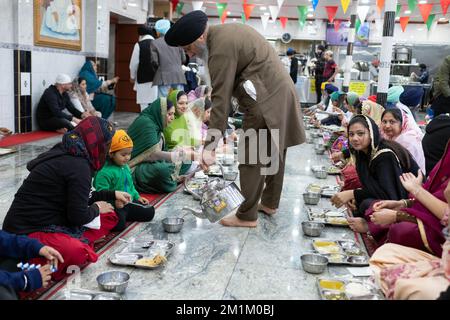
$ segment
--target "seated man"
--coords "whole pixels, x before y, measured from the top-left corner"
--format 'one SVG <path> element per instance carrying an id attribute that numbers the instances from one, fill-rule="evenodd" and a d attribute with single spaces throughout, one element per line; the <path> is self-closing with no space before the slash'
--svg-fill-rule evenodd
<path id="1" fill-rule="evenodd" d="M 0 300 L 17 300 L 17 292 L 22 291 L 31 291 L 47 285 L 50 279 L 51 271 L 50 265 L 45 265 L 38 269 L 20 270 L 17 266 L 20 258 L 27 259 L 41 256 L 50 261 L 52 265 L 57 266 L 58 262 L 63 262 L 63 259 L 59 252 L 49 246 L 45 246 L 38 241 L 24 236 L 17 236 L 0 230 Z"/>
<path id="2" fill-rule="evenodd" d="M 59 74 L 56 79 L 55 84 L 46 89 L 41 97 L 41 98 L 37 107 L 37 121 L 41 130 L 50 131 L 56 131 L 61 133 L 65 133 L 69 130 L 73 130 L 76 124 L 80 123 L 81 119 L 89 115 L 86 112 L 82 113 L 74 107 L 67 92 L 72 88 L 72 79 L 67 75 L 63 74 Z M 62 111 L 66 108 L 71 114 Z"/>

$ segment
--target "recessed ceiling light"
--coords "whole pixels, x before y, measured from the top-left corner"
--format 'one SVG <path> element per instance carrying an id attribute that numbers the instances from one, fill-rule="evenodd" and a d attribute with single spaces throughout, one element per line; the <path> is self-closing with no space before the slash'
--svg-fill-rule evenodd
<path id="1" fill-rule="evenodd" d="M 361 2 L 364 4 L 367 4 L 371 1 L 369 0 L 362 0 Z"/>
<path id="2" fill-rule="evenodd" d="M 423 28 L 419 28 L 416 30 L 420 31 L 423 31 Z"/>
<path id="3" fill-rule="evenodd" d="M 236 20 L 236 18 L 231 19 L 235 22 Z"/>
<path id="4" fill-rule="evenodd" d="M 444 17 L 442 17 L 438 19 L 440 20 L 438 21 L 444 21 L 444 22 L 448 20 Z"/>
<path id="5" fill-rule="evenodd" d="M 312 18 L 314 15 L 310 13 L 311 14 L 307 14 L 307 17 Z"/>
<path id="6" fill-rule="evenodd" d="M 260 10 L 264 11 L 268 9 L 264 6 L 262 6 L 261 5 Z"/>
<path id="7" fill-rule="evenodd" d="M 404 14 L 411 14 L 411 11 L 410 10 L 406 10 L 405 12 L 404 10 Z"/>
<path id="8" fill-rule="evenodd" d="M 226 13 L 229 15 L 231 15 L 231 12 L 229 11 Z"/>
<path id="9" fill-rule="evenodd" d="M 395 20 L 400 20 L 400 17 L 396 17 Z"/>
<path id="10" fill-rule="evenodd" d="M 270 14 L 271 13 L 265 12 L 264 15 L 269 16 Z"/>
<path id="11" fill-rule="evenodd" d="M 309 7 L 308 10 L 309 12 L 313 12 L 314 11 L 313 7 Z"/>
<path id="12" fill-rule="evenodd" d="M 420 0 L 419 3 L 420 4 L 425 4 L 428 2 L 425 0 Z"/>

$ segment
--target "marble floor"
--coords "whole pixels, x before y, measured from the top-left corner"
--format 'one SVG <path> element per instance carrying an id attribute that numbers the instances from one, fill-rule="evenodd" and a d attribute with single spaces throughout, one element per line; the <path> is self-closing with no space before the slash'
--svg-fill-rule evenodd
<path id="1" fill-rule="evenodd" d="M 303 234 L 300 223 L 307 219 L 302 194 L 309 183 L 336 184 L 335 176 L 328 176 L 327 180 L 317 181 L 311 171 L 311 165 L 330 164 L 326 155 L 316 155 L 311 144 L 305 144 L 288 149 L 284 187 L 279 212 L 273 216 L 259 215 L 257 228 L 228 228 L 188 215 L 181 233 L 169 234 L 164 232 L 161 223 L 162 218 L 182 215 L 181 208 L 185 206 L 198 207 L 198 203 L 189 195 L 182 192 L 175 193 L 157 208 L 154 220 L 148 223 L 141 223 L 123 237 L 128 239 L 137 235 L 145 234 L 157 239 L 167 239 L 173 241 L 176 245 L 165 267 L 153 270 L 146 270 L 114 266 L 108 262 L 108 256 L 125 244 L 118 240 L 101 255 L 97 263 L 90 265 L 81 272 L 80 278 L 72 283 L 80 284 L 82 288 L 97 290 L 96 276 L 102 272 L 109 270 L 123 270 L 131 275 L 125 299 L 178 299 L 182 300 L 221 299 L 227 300 L 240 299 L 287 299 L 316 300 L 320 298 L 316 284 L 316 276 L 303 271 L 300 260 L 301 254 L 312 250 L 311 239 Z M 60 137 L 49 139 L 20 146 L 18 152 L 0 158 L 0 222 L 2 222 L 17 189 L 27 174 L 26 163 L 40 153 L 50 148 Z M 327 227 L 322 234 L 322 238 L 362 240 L 347 228 Z M 114 119 L 120 128 L 126 128 L 137 115 L 117 112 Z M 329 266 L 321 276 L 340 276 L 349 275 L 349 271 L 344 267 Z M 319 207 L 332 207 L 328 200 L 322 198 Z M 45 298 L 54 298 L 49 293 Z"/>

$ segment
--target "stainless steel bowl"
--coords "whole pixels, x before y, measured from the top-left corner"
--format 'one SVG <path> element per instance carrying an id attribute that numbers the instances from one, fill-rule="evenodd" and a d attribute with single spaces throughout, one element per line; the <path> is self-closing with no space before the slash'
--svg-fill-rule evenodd
<path id="1" fill-rule="evenodd" d="M 323 155 L 325 152 L 325 148 L 323 147 L 321 148 L 319 148 L 315 149 L 315 153 L 318 155 Z"/>
<path id="2" fill-rule="evenodd" d="M 109 292 L 124 293 L 128 285 L 130 277 L 128 273 L 121 271 L 108 271 L 99 275 L 96 280 L 100 289 Z"/>
<path id="3" fill-rule="evenodd" d="M 305 204 L 312 205 L 317 205 L 319 202 L 321 197 L 319 193 L 315 193 L 307 192 L 308 193 L 303 193 L 303 197 Z"/>
<path id="4" fill-rule="evenodd" d="M 310 221 L 306 221 L 302 222 L 302 229 L 304 234 L 308 236 L 315 237 L 317 237 L 321 235 L 321 233 L 325 226 L 323 223 Z"/>
<path id="5" fill-rule="evenodd" d="M 224 179 L 228 181 L 235 181 L 237 179 L 238 173 L 237 171 L 230 170 L 228 171 L 224 171 L 223 176 Z"/>
<path id="6" fill-rule="evenodd" d="M 309 253 L 311 254 L 304 254 L 301 256 L 301 260 L 302 266 L 305 271 L 309 273 L 318 274 L 324 272 L 328 263 L 328 258 L 324 256 L 317 254 Z"/>
<path id="7" fill-rule="evenodd" d="M 166 232 L 171 233 L 176 233 L 180 232 L 183 226 L 184 220 L 183 218 L 171 217 L 173 218 L 164 218 L 162 221 L 163 227 Z"/>
<path id="8" fill-rule="evenodd" d="M 314 171 L 314 174 L 316 178 L 321 179 L 326 179 L 328 175 L 327 171 L 325 170 L 316 170 L 318 171 Z"/>

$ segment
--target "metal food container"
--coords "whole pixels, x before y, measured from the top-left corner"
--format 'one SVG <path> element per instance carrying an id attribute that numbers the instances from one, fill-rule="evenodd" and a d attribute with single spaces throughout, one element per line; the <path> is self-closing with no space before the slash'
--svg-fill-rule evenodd
<path id="1" fill-rule="evenodd" d="M 325 226 L 323 223 L 309 221 L 306 221 L 302 222 L 302 229 L 305 235 L 313 237 L 317 237 L 321 235 L 322 231 L 323 230 Z"/>
<path id="2" fill-rule="evenodd" d="M 324 272 L 327 266 L 328 262 L 328 258 L 324 256 L 317 254 L 311 253 L 307 253 L 309 254 L 303 254 L 301 257 L 301 261 L 303 269 L 308 273 L 319 274 Z"/>
<path id="3" fill-rule="evenodd" d="M 162 221 L 163 227 L 166 232 L 171 233 L 176 233 L 180 232 L 183 226 L 184 220 L 183 218 L 173 217 L 169 218 L 164 218 Z"/>
<path id="4" fill-rule="evenodd" d="M 305 204 L 312 205 L 317 205 L 319 202 L 321 197 L 319 193 L 305 192 L 307 193 L 303 193 L 303 197 Z"/>
<path id="5" fill-rule="evenodd" d="M 326 179 L 328 175 L 327 171 L 325 170 L 316 170 L 318 171 L 314 171 L 314 174 L 316 178 L 321 179 Z"/>
<path id="6" fill-rule="evenodd" d="M 99 275 L 96 280 L 100 289 L 106 291 L 110 292 L 123 293 L 126 291 L 130 277 L 128 273 L 121 271 L 108 271 Z"/>

